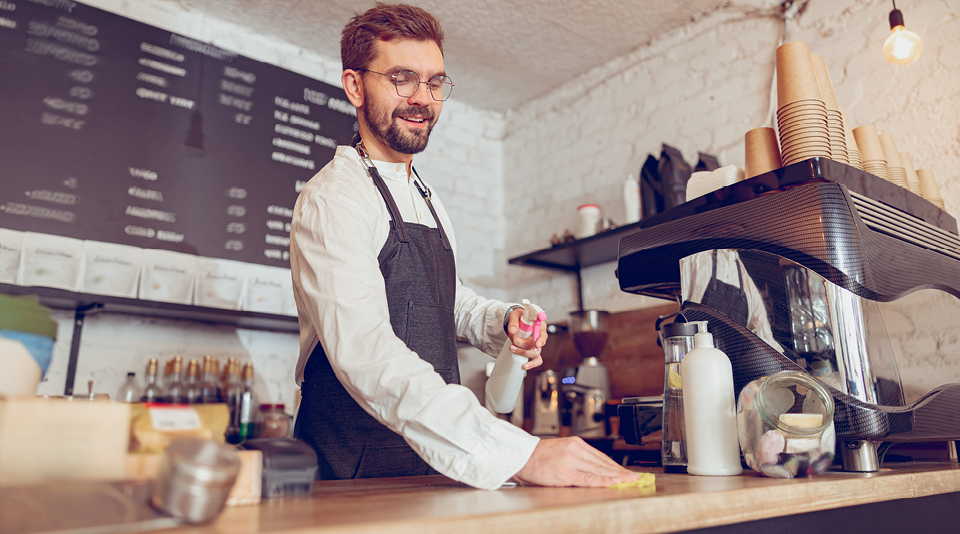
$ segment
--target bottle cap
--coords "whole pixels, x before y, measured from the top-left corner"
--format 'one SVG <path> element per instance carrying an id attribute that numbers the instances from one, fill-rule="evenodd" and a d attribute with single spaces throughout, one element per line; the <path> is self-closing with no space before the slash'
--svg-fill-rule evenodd
<path id="1" fill-rule="evenodd" d="M 699 332 L 694 337 L 694 344 L 695 348 L 707 347 L 708 348 L 714 348 L 714 342 L 712 334 L 707 332 Z"/>
<path id="2" fill-rule="evenodd" d="M 665 338 L 680 336 L 693 336 L 698 333 L 698 328 L 696 324 L 692 323 L 680 323 L 674 322 L 662 326 L 662 331 Z"/>

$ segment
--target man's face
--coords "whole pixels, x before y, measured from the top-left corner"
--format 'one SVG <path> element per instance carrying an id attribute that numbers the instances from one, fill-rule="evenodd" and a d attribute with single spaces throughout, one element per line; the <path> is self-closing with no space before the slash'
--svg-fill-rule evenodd
<path id="1" fill-rule="evenodd" d="M 425 84 L 421 84 L 414 95 L 406 98 L 399 96 L 390 77 L 368 72 L 364 76 L 364 102 L 362 112 L 373 136 L 387 148 L 402 154 L 417 154 L 426 148 L 429 136 L 442 108 L 443 102 L 434 100 Z M 444 74 L 443 57 L 437 45 L 432 41 L 405 40 L 379 41 L 377 58 L 367 66 L 369 70 L 390 75 L 403 71 L 415 72 L 423 82 L 439 74 Z"/>

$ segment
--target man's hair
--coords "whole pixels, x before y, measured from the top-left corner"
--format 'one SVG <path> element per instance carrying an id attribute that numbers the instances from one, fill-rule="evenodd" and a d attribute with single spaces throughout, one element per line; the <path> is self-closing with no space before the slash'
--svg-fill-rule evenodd
<path id="1" fill-rule="evenodd" d="M 444 36 L 438 20 L 424 9 L 405 4 L 390 5 L 378 2 L 374 7 L 363 13 L 354 16 L 344 28 L 341 37 L 341 57 L 343 70 L 356 70 L 365 68 L 376 59 L 376 40 L 389 41 L 396 39 L 411 39 L 421 41 L 434 41 L 443 54 L 442 44 Z"/>

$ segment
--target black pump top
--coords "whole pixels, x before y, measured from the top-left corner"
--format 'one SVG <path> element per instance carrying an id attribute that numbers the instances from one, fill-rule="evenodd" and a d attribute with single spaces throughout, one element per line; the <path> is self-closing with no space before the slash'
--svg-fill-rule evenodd
<path id="1" fill-rule="evenodd" d="M 666 338 L 680 336 L 694 336 L 698 331 L 698 326 L 694 323 L 681 323 L 674 322 L 662 326 L 663 336 Z"/>

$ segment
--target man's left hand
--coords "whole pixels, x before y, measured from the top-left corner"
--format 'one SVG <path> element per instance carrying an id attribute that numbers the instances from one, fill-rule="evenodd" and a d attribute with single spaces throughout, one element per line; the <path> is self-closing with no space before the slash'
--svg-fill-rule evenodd
<path id="1" fill-rule="evenodd" d="M 511 351 L 515 354 L 530 359 L 522 367 L 525 371 L 540 366 L 543 362 L 541 354 L 541 349 L 546 342 L 548 337 L 546 323 L 541 323 L 541 331 L 538 339 L 535 343 L 532 337 L 528 338 L 524 338 L 519 335 L 519 321 L 525 311 L 521 308 L 513 310 L 508 317 L 507 335 L 511 343 Z"/>

